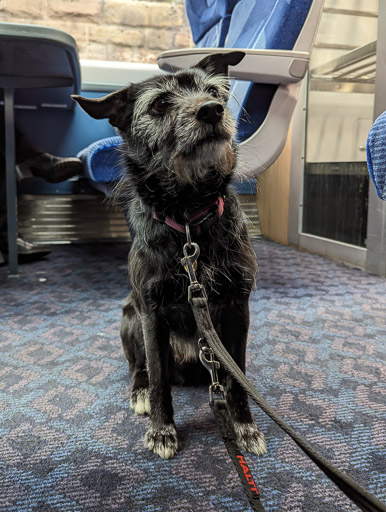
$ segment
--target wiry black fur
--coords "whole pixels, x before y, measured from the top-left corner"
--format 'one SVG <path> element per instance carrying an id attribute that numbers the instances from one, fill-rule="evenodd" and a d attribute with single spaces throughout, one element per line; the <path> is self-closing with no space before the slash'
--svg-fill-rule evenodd
<path id="1" fill-rule="evenodd" d="M 200 247 L 197 276 L 207 291 L 212 319 L 222 341 L 241 368 L 245 372 L 245 353 L 249 321 L 248 297 L 255 281 L 257 266 L 242 213 L 237 198 L 229 186 L 235 162 L 236 148 L 232 141 L 234 127 L 226 106 L 228 83 L 224 76 L 229 65 L 237 64 L 243 57 L 241 51 L 209 57 L 192 69 L 172 75 L 158 77 L 130 87 L 97 101 L 76 97 L 83 108 L 96 118 L 109 117 L 111 123 L 119 128 L 125 140 L 123 153 L 127 174 L 120 184 L 120 193 L 130 194 L 127 205 L 130 221 L 136 233 L 129 256 L 129 268 L 132 291 L 123 310 L 121 333 L 124 348 L 132 373 L 132 406 L 137 413 L 150 413 L 151 422 L 145 441 L 147 446 L 164 458 L 173 457 L 179 446 L 174 423 L 170 384 L 200 384 L 208 382 L 207 372 L 198 360 L 197 340 L 198 332 L 187 297 L 188 277 L 180 262 L 186 238 L 161 221 L 165 214 L 183 225 L 192 213 L 196 212 L 221 196 L 225 198 L 223 215 L 207 230 L 195 238 Z M 226 388 L 227 399 L 234 421 L 240 447 L 262 454 L 265 450 L 264 438 L 252 421 L 246 394 L 237 383 L 222 372 L 221 378 Z M 205 102 L 213 100 L 213 87 L 216 91 L 216 101 L 225 108 L 224 117 L 217 123 L 198 121 L 197 111 Z M 163 112 L 163 103 L 156 104 L 158 98 L 167 99 L 167 108 Z M 155 212 L 160 220 L 154 219 Z"/>

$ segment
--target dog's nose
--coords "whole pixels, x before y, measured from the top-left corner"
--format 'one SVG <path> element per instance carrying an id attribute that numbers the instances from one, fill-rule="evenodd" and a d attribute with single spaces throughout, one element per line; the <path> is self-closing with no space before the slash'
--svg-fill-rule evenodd
<path id="1" fill-rule="evenodd" d="M 219 122 L 223 116 L 224 110 L 223 106 L 219 103 L 215 101 L 209 101 L 202 104 L 198 109 L 196 113 L 196 119 L 213 125 L 213 126 Z"/>

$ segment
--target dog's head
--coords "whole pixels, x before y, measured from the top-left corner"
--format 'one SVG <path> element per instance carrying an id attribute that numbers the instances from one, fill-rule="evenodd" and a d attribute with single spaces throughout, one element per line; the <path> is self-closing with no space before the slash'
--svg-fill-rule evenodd
<path id="1" fill-rule="evenodd" d="M 227 105 L 229 91 L 228 66 L 237 65 L 245 55 L 241 50 L 228 53 L 213 54 L 205 58 L 193 67 L 173 74 L 159 75 L 101 98 L 91 99 L 78 96 L 72 96 L 88 114 L 97 119 L 108 118 L 111 124 L 118 128 L 127 143 L 125 151 L 128 161 L 146 172 L 147 177 L 157 172 L 159 180 L 163 181 L 160 172 L 168 173 L 163 177 L 169 183 L 174 180 L 181 185 L 195 182 L 202 179 L 209 169 L 215 169 L 225 175 L 230 173 L 235 163 L 234 147 L 232 141 L 235 130 L 235 124 Z"/>

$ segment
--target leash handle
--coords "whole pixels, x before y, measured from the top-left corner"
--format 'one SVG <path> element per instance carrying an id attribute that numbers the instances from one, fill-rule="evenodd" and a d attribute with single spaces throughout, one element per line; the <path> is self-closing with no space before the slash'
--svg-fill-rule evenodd
<path id="1" fill-rule="evenodd" d="M 286 432 L 312 461 L 341 489 L 344 494 L 364 512 L 386 512 L 386 505 L 348 476 L 334 466 L 322 456 L 301 436 L 293 429 L 285 423 L 276 411 L 272 409 L 263 397 L 257 392 L 252 384 L 238 366 L 228 352 L 217 335 L 210 316 L 207 299 L 204 288 L 196 282 L 189 287 L 189 298 L 198 329 L 201 335 L 213 350 L 216 356 L 228 371 L 233 378 L 235 378 L 261 409 Z"/>
<path id="2" fill-rule="evenodd" d="M 260 500 L 260 494 L 254 479 L 248 466 L 237 446 L 236 441 L 236 436 L 230 416 L 229 410 L 225 399 L 216 399 L 209 403 L 220 428 L 220 430 L 225 446 L 232 461 L 237 471 L 252 509 L 256 512 L 266 512 Z"/>

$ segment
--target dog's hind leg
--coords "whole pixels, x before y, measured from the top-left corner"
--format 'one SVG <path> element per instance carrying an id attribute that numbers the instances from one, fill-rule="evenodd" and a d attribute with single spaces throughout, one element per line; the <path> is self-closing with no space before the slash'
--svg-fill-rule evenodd
<path id="1" fill-rule="evenodd" d="M 252 452 L 260 455 L 266 453 L 266 445 L 264 436 L 255 423 L 253 422 L 248 402 L 248 396 L 245 390 L 240 386 L 236 380 L 226 375 L 225 382 L 226 397 L 232 417 L 237 438 L 238 447 L 243 450 Z M 247 299 L 242 299 L 225 308 L 223 312 L 221 324 L 222 342 L 240 368 L 245 374 L 245 356 L 247 339 L 249 324 L 249 308 Z"/>
<path id="2" fill-rule="evenodd" d="M 149 384 L 148 375 L 146 367 L 146 360 L 141 322 L 136 312 L 129 295 L 126 303 L 123 309 L 123 313 L 121 327 L 121 337 L 124 351 L 129 363 L 132 375 L 132 388 L 130 405 L 134 412 L 141 415 L 150 413 L 149 388 Z"/>

